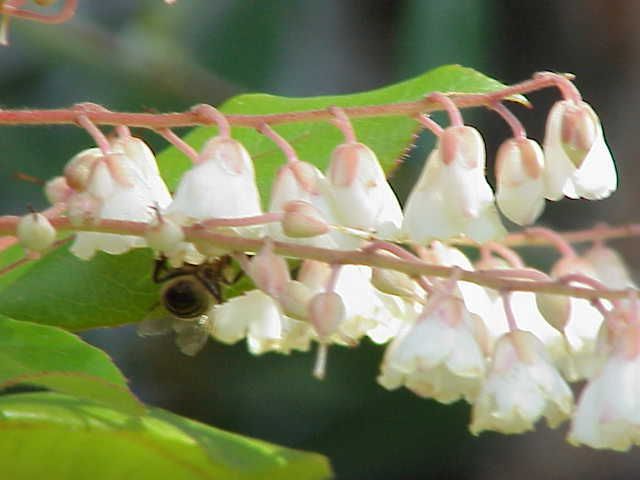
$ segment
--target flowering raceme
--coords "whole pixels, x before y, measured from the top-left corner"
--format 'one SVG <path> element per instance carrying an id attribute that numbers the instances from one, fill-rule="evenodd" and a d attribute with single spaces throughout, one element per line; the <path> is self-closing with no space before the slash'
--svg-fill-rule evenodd
<path id="1" fill-rule="evenodd" d="M 193 356 L 212 338 L 228 345 L 245 340 L 250 353 L 307 351 L 317 344 L 316 376 L 324 375 L 329 349 L 357 346 L 363 340 L 386 346 L 377 382 L 389 390 L 404 387 L 420 396 L 445 403 L 463 400 L 472 405 L 471 433 L 491 430 L 511 434 L 531 430 L 543 417 L 552 428 L 569 419 L 571 443 L 623 450 L 640 443 L 640 414 L 638 382 L 640 325 L 636 286 L 621 256 L 603 242 L 621 233 L 604 227 L 571 237 L 538 227 L 508 234 L 497 210 L 517 225 L 532 225 L 542 214 L 546 201 L 564 197 L 594 199 L 608 197 L 616 188 L 616 173 L 597 115 L 567 87 L 563 99 L 551 108 L 542 149 L 501 102 L 508 96 L 465 97 L 502 115 L 514 132 L 499 148 L 495 159 L 496 195 L 486 177 L 485 144 L 479 131 L 464 123 L 454 101 L 461 95 L 432 94 L 419 101 L 385 106 L 409 114 L 438 138 L 402 208 L 374 151 L 357 139 L 345 109 L 295 113 L 311 122 L 331 121 L 346 137 L 323 159 L 311 148 L 302 162 L 291 145 L 268 125 L 289 121 L 289 117 L 241 115 L 234 120 L 271 140 L 283 153 L 287 162 L 273 167 L 273 182 L 256 181 L 254 161 L 221 113 L 199 108 L 218 123 L 219 132 L 197 153 L 168 130 L 162 134 L 193 159 L 193 166 L 184 172 L 173 195 L 168 192 L 150 148 L 121 129 L 111 142 L 93 133 L 100 148 L 85 149 L 67 164 L 63 176 L 46 183 L 46 194 L 54 206 L 47 212 L 24 215 L 14 231 L 24 248 L 34 252 L 46 251 L 56 239 L 54 226 L 68 224 L 80 229 L 70 251 L 86 260 L 98 250 L 117 255 L 147 245 L 157 257 L 153 278 L 159 285 L 163 313 L 140 324 L 143 335 L 174 331 L 179 350 Z M 561 258 L 547 271 L 529 268 L 514 247 L 542 243 L 556 247 Z M 450 125 L 443 128 L 422 113 L 440 102 L 449 115 Z M 99 225 L 106 220 L 123 220 L 136 225 L 132 232 L 109 224 L 109 229 Z M 575 407 L 569 382 L 587 381 Z M 577 253 L 567 241 L 594 241 L 584 253 Z M 569 80 L 546 74 L 539 82 L 563 84 Z M 370 110 L 359 107 L 351 112 L 361 116 Z"/>

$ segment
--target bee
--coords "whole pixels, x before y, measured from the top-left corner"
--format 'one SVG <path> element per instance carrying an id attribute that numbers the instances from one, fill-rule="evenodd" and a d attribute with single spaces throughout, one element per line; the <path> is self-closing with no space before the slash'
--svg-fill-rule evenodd
<path id="1" fill-rule="evenodd" d="M 138 333 L 141 337 L 164 334 L 172 331 L 176 332 L 176 343 L 181 352 L 190 356 L 197 354 L 205 345 L 210 332 L 211 322 L 211 311 L 216 304 L 223 303 L 222 287 L 234 285 L 241 277 L 241 272 L 235 274 L 230 255 L 225 255 L 199 265 L 186 264 L 177 268 L 168 267 L 166 258 L 162 257 L 155 261 L 152 277 L 154 282 L 162 285 L 159 303 L 149 316 L 138 325 Z"/>

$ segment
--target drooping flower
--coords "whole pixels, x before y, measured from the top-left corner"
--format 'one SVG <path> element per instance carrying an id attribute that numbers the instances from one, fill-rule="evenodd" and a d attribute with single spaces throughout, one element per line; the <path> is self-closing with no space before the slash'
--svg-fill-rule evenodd
<path id="1" fill-rule="evenodd" d="M 493 193 L 485 177 L 485 152 L 484 143 L 478 131 L 471 127 L 447 127 L 440 137 L 437 147 L 429 156 L 421 175 L 409 196 L 404 208 L 403 232 L 410 240 L 420 243 L 428 242 L 434 239 L 447 239 L 462 235 L 467 236 L 480 242 L 498 238 L 506 234 L 495 206 Z"/>
<path id="2" fill-rule="evenodd" d="M 420 396 L 433 398 L 443 403 L 450 403 L 462 398 L 472 401 L 479 391 L 485 372 L 485 328 L 478 316 L 469 312 L 459 298 L 450 296 L 427 306 L 415 323 L 406 325 L 388 347 L 384 357 L 378 381 L 384 388 L 393 389 L 404 386 Z"/>
<path id="3" fill-rule="evenodd" d="M 364 144 L 352 142 L 339 145 L 332 153 L 327 175 L 329 181 L 332 201 L 332 209 L 338 222 L 343 226 L 366 230 L 375 230 L 378 237 L 386 238 L 393 236 L 400 227 L 402 222 L 402 211 L 396 196 L 386 179 L 384 172 L 374 152 Z"/>
<path id="4" fill-rule="evenodd" d="M 68 198 L 69 216 L 73 215 L 73 206 L 78 203 L 86 205 L 89 210 L 80 214 L 91 217 L 93 221 L 98 222 L 103 219 L 149 222 L 153 219 L 154 213 L 151 207 L 164 208 L 167 204 L 166 187 L 160 188 L 161 178 L 153 172 L 143 174 L 139 166 L 140 162 L 132 160 L 127 154 L 116 152 L 105 157 L 98 149 L 88 149 L 75 156 L 65 167 L 65 177 L 69 186 L 76 192 Z M 90 259 L 96 251 L 101 250 L 111 254 L 121 254 L 134 247 L 145 246 L 144 239 L 135 236 L 88 232 L 77 233 L 76 239 L 71 248 L 72 253 L 81 258 Z"/>
<path id="5" fill-rule="evenodd" d="M 201 161 L 185 173 L 179 183 L 172 202 L 165 213 L 181 223 L 215 218 L 233 218 L 254 216 L 261 214 L 260 200 L 255 180 L 254 167 L 248 152 L 239 142 L 229 138 L 215 137 L 206 144 L 201 153 Z"/>
<path id="6" fill-rule="evenodd" d="M 565 376 L 572 381 L 590 377 L 600 364 L 601 358 L 595 354 L 598 336 L 603 322 L 603 315 L 585 299 L 570 297 L 570 313 L 569 318 L 564 329 L 564 333 L 571 361 L 566 365 Z M 598 278 L 590 264 L 581 257 L 565 257 L 557 262 L 552 269 L 551 274 L 552 278 L 558 278 L 575 273 L 581 274 L 593 278 Z"/>
<path id="7" fill-rule="evenodd" d="M 617 188 L 617 176 L 614 163 L 605 141 L 599 118 L 588 104 L 581 101 L 564 100 L 558 102 L 552 107 L 547 121 L 544 144 L 545 164 L 544 173 L 546 189 L 545 195 L 548 200 L 557 200 L 564 196 L 571 198 L 585 198 L 591 200 L 606 198 Z"/>
<path id="8" fill-rule="evenodd" d="M 568 437 L 569 442 L 576 444 L 584 444 L 593 448 L 626 451 L 634 445 L 640 445 L 640 329 L 637 324 L 631 324 L 613 341 L 613 350 L 601 369 L 590 380 L 582 392 Z"/>
<path id="9" fill-rule="evenodd" d="M 474 402 L 470 429 L 475 435 L 484 430 L 491 430 L 507 433 L 521 433 L 532 429 L 538 420 L 545 416 L 550 427 L 555 427 L 570 416 L 573 405 L 573 396 L 569 387 L 548 358 L 544 345 L 532 333 L 520 330 L 516 330 L 506 334 L 497 341 L 490 370 L 478 398 Z"/>
<path id="10" fill-rule="evenodd" d="M 622 257 L 619 253 L 603 244 L 596 244 L 583 255 L 584 260 L 592 267 L 598 279 L 609 288 L 614 289 L 637 288 Z"/>
<path id="11" fill-rule="evenodd" d="M 240 296 L 233 298 L 225 303 L 215 306 L 211 315 L 211 336 L 224 343 L 233 344 L 246 337 L 249 351 L 254 354 L 260 354 L 270 351 L 285 353 L 295 350 L 308 351 L 311 339 L 314 335 L 312 329 L 308 323 L 290 318 L 283 314 L 277 302 L 270 296 L 260 290 L 252 290 Z"/>
<path id="12" fill-rule="evenodd" d="M 513 138 L 504 142 L 499 148 L 496 159 L 496 178 L 497 182 L 496 199 L 497 204 L 504 215 L 512 221 L 520 225 L 528 225 L 533 223 L 541 214 L 545 206 L 543 169 L 544 163 L 542 150 L 536 141 L 529 139 L 517 139 Z"/>

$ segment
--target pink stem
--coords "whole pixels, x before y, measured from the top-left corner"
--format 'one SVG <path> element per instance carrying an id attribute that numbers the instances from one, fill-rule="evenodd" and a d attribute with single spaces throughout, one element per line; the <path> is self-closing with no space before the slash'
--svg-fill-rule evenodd
<path id="1" fill-rule="evenodd" d="M 563 257 L 568 258 L 576 257 L 576 253 L 572 246 L 559 234 L 553 230 L 542 227 L 532 227 L 525 230 L 527 235 L 535 236 L 544 238 L 549 241 Z"/>
<path id="2" fill-rule="evenodd" d="M 331 272 L 326 284 L 325 289 L 326 292 L 334 292 L 336 287 L 339 275 L 343 266 L 344 265 L 331 265 Z"/>
<path id="3" fill-rule="evenodd" d="M 352 124 L 349 118 L 343 109 L 336 106 L 332 106 L 328 108 L 330 113 L 334 116 L 333 122 L 336 127 L 341 131 L 345 138 L 346 143 L 357 143 L 357 138 Z"/>
<path id="4" fill-rule="evenodd" d="M 509 126 L 513 132 L 513 136 L 517 139 L 526 139 L 526 132 L 524 127 L 517 117 L 501 102 L 498 102 L 493 106 L 493 110 L 501 116 Z"/>
<path id="5" fill-rule="evenodd" d="M 478 273 L 504 278 L 509 278 L 526 279 L 534 281 L 552 281 L 550 277 L 541 271 L 529 268 L 524 268 L 520 269 L 497 269 L 477 270 Z"/>
<path id="6" fill-rule="evenodd" d="M 213 218 L 202 221 L 198 225 L 204 228 L 227 227 L 235 227 L 259 225 L 269 223 L 281 222 L 284 213 L 278 212 L 271 212 L 260 215 L 247 217 L 233 218 Z"/>
<path id="7" fill-rule="evenodd" d="M 183 140 L 170 129 L 168 128 L 156 130 L 156 132 L 177 148 L 183 153 L 191 160 L 193 164 L 197 164 L 199 161 L 199 156 L 196 150 L 194 149 Z"/>
<path id="8" fill-rule="evenodd" d="M 570 79 L 563 75 L 552 72 L 539 72 L 534 75 L 534 79 L 539 78 L 547 78 L 552 80 L 563 96 L 564 99 L 573 101 L 577 103 L 582 101 L 581 93 Z"/>
<path id="9" fill-rule="evenodd" d="M 0 14 L 5 14 L 14 17 L 46 24 L 58 24 L 63 23 L 71 19 L 75 14 L 77 7 L 78 0 L 64 0 L 64 4 L 56 14 L 50 15 L 43 14 L 24 9 L 16 8 L 10 5 L 4 5 L 0 6 Z"/>
<path id="10" fill-rule="evenodd" d="M 421 114 L 415 117 L 418 122 L 427 129 L 431 131 L 436 137 L 440 137 L 443 132 L 443 128 L 436 122 L 427 115 Z"/>
<path id="11" fill-rule="evenodd" d="M 447 112 L 449 116 L 451 126 L 458 127 L 464 126 L 462 115 L 459 109 L 449 96 L 445 95 L 440 92 L 435 92 L 430 94 L 427 98 L 430 100 L 438 102 L 444 107 Z"/>
<path id="12" fill-rule="evenodd" d="M 514 313 L 512 309 L 511 300 L 511 292 L 501 292 L 501 298 L 503 302 L 503 305 L 508 325 L 511 332 L 518 330 L 518 328 Z"/>
<path id="13" fill-rule="evenodd" d="M 206 104 L 200 104 L 192 107 L 191 111 L 202 118 L 207 123 L 213 123 L 217 124 L 219 130 L 218 135 L 225 138 L 229 138 L 231 135 L 231 126 L 226 116 L 217 109 L 210 105 Z"/>
<path id="14" fill-rule="evenodd" d="M 77 122 L 80 126 L 86 130 L 89 135 L 93 138 L 96 144 L 101 151 L 104 156 L 109 156 L 111 148 L 109 142 L 103 132 L 90 120 L 88 116 L 84 114 L 77 115 Z"/>
<path id="15" fill-rule="evenodd" d="M 201 115 L 192 111 L 160 114 L 101 111 L 84 112 L 95 123 L 101 125 L 117 125 L 124 124 L 129 126 L 153 129 L 183 127 L 210 124 L 209 120 L 203 119 Z M 489 107 L 498 101 L 511 98 L 515 95 L 536 91 L 556 85 L 556 81 L 549 77 L 541 76 L 489 93 L 472 94 L 456 93 L 451 94 L 447 97 L 460 108 L 480 107 L 484 106 Z M 420 100 L 376 105 L 346 107 L 342 108 L 350 118 L 398 116 L 407 116 L 414 117 L 419 114 L 442 110 L 442 104 L 426 97 Z M 274 125 L 301 122 L 316 122 L 330 120 L 334 117 L 325 109 L 258 115 L 226 115 L 227 121 L 232 125 L 259 129 L 264 124 Z M 76 123 L 77 109 L 30 110 L 0 110 L 0 125 L 55 125 Z"/>
<path id="16" fill-rule="evenodd" d="M 506 246 L 496 242 L 491 241 L 484 244 L 480 247 L 483 258 L 491 258 L 484 255 L 489 253 L 487 252 L 492 252 L 496 253 L 509 263 L 511 267 L 519 269 L 526 267 L 521 257 L 512 249 Z"/>
<path id="17" fill-rule="evenodd" d="M 281 136 L 265 123 L 258 128 L 258 131 L 274 142 L 278 147 L 284 154 L 289 164 L 295 163 L 299 161 L 297 154 L 291 145 Z"/>
<path id="18" fill-rule="evenodd" d="M 117 135 L 122 139 L 126 139 L 131 137 L 131 132 L 128 126 L 124 125 L 117 125 L 116 128 Z"/>

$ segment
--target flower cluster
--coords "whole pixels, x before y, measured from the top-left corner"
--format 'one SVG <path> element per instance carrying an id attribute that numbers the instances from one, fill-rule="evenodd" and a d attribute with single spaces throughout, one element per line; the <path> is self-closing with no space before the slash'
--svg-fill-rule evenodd
<path id="1" fill-rule="evenodd" d="M 221 130 L 197 153 L 170 133 L 164 133 L 194 161 L 171 196 L 161 177 L 151 150 L 125 128 L 119 128 L 117 138 L 109 141 L 87 125 L 99 145 L 73 156 L 61 176 L 50 181 L 45 189 L 56 213 L 64 212 L 71 223 L 82 228 L 70 249 L 78 257 L 89 260 L 98 250 L 117 255 L 145 245 L 170 264 L 162 292 L 169 315 L 142 323 L 143 335 L 174 329 L 178 346 L 187 354 L 196 354 L 210 337 L 229 344 L 246 339 L 251 353 L 306 351 L 318 343 L 317 377 L 323 375 L 329 346 L 355 346 L 364 338 L 387 345 L 377 381 L 386 389 L 406 388 L 418 395 L 446 403 L 464 400 L 472 405 L 471 431 L 524 432 L 543 418 L 553 427 L 572 418 L 569 441 L 599 448 L 627 449 L 640 441 L 640 318 L 634 285 L 619 256 L 600 241 L 580 255 L 556 233 L 540 228 L 530 229 L 528 234 L 545 238 L 558 247 L 561 257 L 548 273 L 526 267 L 516 252 L 499 242 L 507 234 L 499 212 L 518 225 L 530 225 L 541 215 L 546 200 L 557 200 L 564 196 L 592 200 L 607 197 L 616 187 L 616 171 L 597 116 L 565 78 L 557 77 L 566 98 L 552 106 L 542 147 L 527 136 L 523 127 L 503 104 L 490 104 L 511 126 L 514 134 L 497 150 L 495 195 L 485 175 L 485 146 L 479 131 L 462 123 L 462 116 L 448 96 L 436 93 L 428 97 L 449 111 L 451 125 L 443 129 L 423 115 L 418 120 L 439 137 L 403 208 L 396 197 L 373 150 L 358 141 L 347 116 L 338 108 L 331 111 L 346 140 L 334 148 L 325 171 L 299 158 L 291 146 L 266 124 L 257 129 L 278 145 L 286 157 L 273 182 L 266 212 L 256 182 L 253 160 L 244 146 L 233 138 L 223 115 L 207 110 Z M 337 264 L 299 256 L 295 265 L 278 254 L 283 245 L 306 246 L 328 250 L 369 252 L 410 263 L 450 268 L 451 278 L 410 276 L 400 271 L 360 264 Z M 579 285 L 592 289 L 630 289 L 629 299 L 607 301 L 525 291 L 527 281 L 559 285 Z M 46 215 L 30 213 L 21 220 L 16 232 L 26 249 L 45 250 L 56 237 Z M 220 291 L 232 258 L 253 284 L 253 288 L 224 302 Z M 211 232 L 235 238 L 261 239 L 262 249 L 251 252 L 213 245 L 193 232 Z M 460 278 L 463 273 L 476 272 L 495 279 L 518 279 L 524 290 L 493 290 Z M 127 220 L 145 226 L 137 235 L 88 230 L 108 220 Z M 462 240 L 475 246 L 481 254 L 475 265 L 454 243 Z M 568 383 L 587 380 L 577 404 Z"/>

